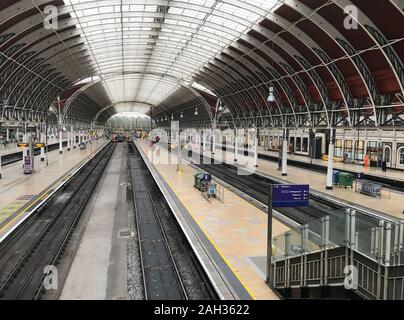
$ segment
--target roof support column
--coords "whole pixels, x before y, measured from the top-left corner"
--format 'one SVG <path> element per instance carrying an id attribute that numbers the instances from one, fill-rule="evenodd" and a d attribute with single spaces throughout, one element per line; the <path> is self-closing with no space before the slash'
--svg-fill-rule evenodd
<path id="1" fill-rule="evenodd" d="M 239 141 L 238 137 L 239 133 L 239 129 L 237 128 L 235 128 L 234 145 L 234 162 L 237 162 L 238 160 L 238 149 Z"/>
<path id="2" fill-rule="evenodd" d="M 287 129 L 285 129 L 283 130 L 282 149 L 282 176 L 287 176 L 287 155 L 288 133 Z"/>
<path id="3" fill-rule="evenodd" d="M 60 126 L 59 131 L 59 154 L 62 154 L 63 152 L 63 139 L 62 141 L 63 137 L 62 126 Z"/>
<path id="4" fill-rule="evenodd" d="M 71 127 L 71 144 L 72 148 L 76 148 L 76 135 L 74 131 L 74 127 L 72 125 Z"/>
<path id="5" fill-rule="evenodd" d="M 333 188 L 333 172 L 334 152 L 334 129 L 332 128 L 330 128 L 330 137 L 328 155 L 327 175 L 326 188 L 328 190 L 332 190 Z"/>
<path id="6" fill-rule="evenodd" d="M 0 180 L 2 177 L 2 167 L 1 158 L 1 154 L 0 156 Z"/>
<path id="7" fill-rule="evenodd" d="M 254 161 L 253 163 L 254 167 L 258 167 L 258 129 L 256 126 L 254 129 Z"/>
<path id="8" fill-rule="evenodd" d="M 207 149 L 207 134 L 204 129 L 203 131 L 202 129 L 202 147 L 201 151 L 206 151 Z"/>
<path id="9" fill-rule="evenodd" d="M 212 158 L 214 157 L 216 149 L 216 114 L 215 117 L 213 120 L 212 138 L 211 153 Z"/>
<path id="10" fill-rule="evenodd" d="M 69 130 L 67 130 L 67 151 L 71 151 L 70 150 L 72 146 L 71 145 L 71 134 Z"/>

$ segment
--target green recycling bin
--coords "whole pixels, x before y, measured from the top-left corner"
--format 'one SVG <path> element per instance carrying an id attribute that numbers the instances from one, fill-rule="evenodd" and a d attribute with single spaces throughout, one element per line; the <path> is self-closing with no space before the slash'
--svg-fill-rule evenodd
<path id="1" fill-rule="evenodd" d="M 194 175 L 194 187 L 198 189 L 200 189 L 200 184 L 204 174 L 199 172 L 195 174 Z"/>
<path id="2" fill-rule="evenodd" d="M 352 187 L 353 186 L 354 176 L 353 174 L 345 172 L 340 172 L 338 175 L 338 182 L 339 186 L 344 186 L 345 188 L 349 186 L 350 187 Z"/>

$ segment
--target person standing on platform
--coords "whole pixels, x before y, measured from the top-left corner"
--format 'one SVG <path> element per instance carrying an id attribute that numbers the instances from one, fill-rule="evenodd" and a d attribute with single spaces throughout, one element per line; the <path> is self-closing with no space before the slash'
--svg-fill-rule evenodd
<path id="1" fill-rule="evenodd" d="M 369 166 L 369 156 L 367 153 L 364 157 L 364 166 L 367 167 Z"/>
<path id="2" fill-rule="evenodd" d="M 386 160 L 383 160 L 382 165 L 382 170 L 383 172 L 387 172 L 387 164 Z"/>

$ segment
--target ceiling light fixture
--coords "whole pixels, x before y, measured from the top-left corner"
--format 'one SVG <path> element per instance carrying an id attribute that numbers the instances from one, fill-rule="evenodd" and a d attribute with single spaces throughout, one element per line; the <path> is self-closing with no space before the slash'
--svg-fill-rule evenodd
<path id="1" fill-rule="evenodd" d="M 275 100 L 274 92 L 274 88 L 271 86 L 269 89 L 269 95 L 267 99 L 267 102 L 274 102 Z"/>
<path id="2" fill-rule="evenodd" d="M 196 117 L 198 114 L 198 110 L 196 106 L 194 114 Z"/>

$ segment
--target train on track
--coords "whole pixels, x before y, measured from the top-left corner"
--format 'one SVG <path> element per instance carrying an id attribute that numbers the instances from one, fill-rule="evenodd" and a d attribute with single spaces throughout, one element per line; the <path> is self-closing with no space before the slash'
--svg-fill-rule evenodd
<path id="1" fill-rule="evenodd" d="M 118 134 L 114 133 L 113 132 L 111 139 L 112 142 L 122 142 L 129 141 L 128 135 L 126 135 L 119 133 Z"/>

